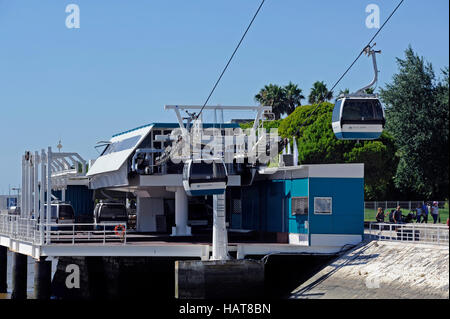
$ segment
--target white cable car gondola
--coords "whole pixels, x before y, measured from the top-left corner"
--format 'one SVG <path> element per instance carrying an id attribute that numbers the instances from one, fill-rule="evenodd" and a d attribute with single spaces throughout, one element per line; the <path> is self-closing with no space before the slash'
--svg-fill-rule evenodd
<path id="1" fill-rule="evenodd" d="M 183 186 L 188 196 L 194 196 L 217 195 L 224 194 L 228 180 L 227 171 L 224 163 L 222 159 L 207 160 L 209 161 L 199 159 L 197 160 L 189 159 L 184 163 L 183 174 Z"/>
<path id="2" fill-rule="evenodd" d="M 345 95 L 341 95 L 337 98 L 332 115 L 332 127 L 336 138 L 344 140 L 371 140 L 379 138 L 384 128 L 385 122 L 385 117 L 384 110 L 380 102 L 377 94 L 366 94 L 365 91 L 377 82 L 378 73 L 375 54 L 382 52 L 373 50 L 369 46 L 365 49 L 365 53 L 372 57 L 375 74 L 373 81 L 367 86 L 352 94 Z"/>

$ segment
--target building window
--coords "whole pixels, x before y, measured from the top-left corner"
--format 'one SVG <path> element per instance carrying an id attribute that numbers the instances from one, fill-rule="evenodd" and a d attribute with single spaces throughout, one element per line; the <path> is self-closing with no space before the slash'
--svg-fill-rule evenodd
<path id="1" fill-rule="evenodd" d="M 315 197 L 314 200 L 314 214 L 325 214 L 329 215 L 332 214 L 332 198 L 330 197 Z"/>
<path id="2" fill-rule="evenodd" d="M 298 215 L 307 215 L 308 213 L 308 197 L 293 197 L 291 200 L 291 213 L 293 216 Z"/>
<path id="3" fill-rule="evenodd" d="M 234 214 L 241 214 L 242 212 L 242 210 L 241 199 L 233 199 L 232 212 Z"/>

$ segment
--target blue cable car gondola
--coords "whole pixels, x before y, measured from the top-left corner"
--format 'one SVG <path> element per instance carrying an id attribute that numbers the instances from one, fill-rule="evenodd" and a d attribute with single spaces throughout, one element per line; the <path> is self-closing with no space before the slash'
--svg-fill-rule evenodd
<path id="1" fill-rule="evenodd" d="M 373 81 L 367 86 L 352 94 L 342 95 L 337 98 L 332 115 L 332 127 L 336 138 L 344 140 L 371 140 L 379 138 L 384 128 L 385 122 L 385 117 L 384 110 L 380 102 L 377 94 L 365 94 L 366 90 L 374 85 L 377 81 L 378 73 L 375 54 L 382 52 L 373 50 L 369 45 L 365 50 L 365 53 L 372 57 L 375 74 Z"/>
<path id="2" fill-rule="evenodd" d="M 224 194 L 228 181 L 227 171 L 224 162 L 220 159 L 208 160 L 208 161 L 199 159 L 197 160 L 189 159 L 184 163 L 183 172 L 183 186 L 188 196 L 194 196 L 217 195 Z"/>

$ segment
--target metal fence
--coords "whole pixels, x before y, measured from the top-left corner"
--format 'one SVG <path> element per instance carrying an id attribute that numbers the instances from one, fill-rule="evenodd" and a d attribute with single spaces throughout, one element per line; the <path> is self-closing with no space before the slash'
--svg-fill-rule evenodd
<path id="1" fill-rule="evenodd" d="M 409 224 L 399 224 L 377 223 L 369 223 L 368 233 L 366 232 L 372 239 L 403 242 L 424 243 L 443 245 L 449 245 L 449 230 L 448 226 L 442 225 Z"/>
<path id="2" fill-rule="evenodd" d="M 390 211 L 395 210 L 399 206 L 401 207 L 404 217 L 410 213 L 412 213 L 415 217 L 416 209 L 419 205 L 420 207 L 425 203 L 431 203 L 435 201 L 365 201 L 364 204 L 364 216 L 365 221 L 375 221 L 375 218 L 377 210 L 380 206 L 384 210 L 386 217 Z M 437 201 L 439 209 L 439 215 L 438 220 L 439 224 L 445 224 L 449 215 L 449 201 Z M 428 220 L 432 222 L 432 216 L 428 214 Z"/>
<path id="3" fill-rule="evenodd" d="M 372 209 L 376 211 L 379 207 L 383 208 L 385 210 L 391 209 L 395 209 L 399 206 L 403 209 L 413 210 L 418 207 L 418 205 L 422 206 L 425 202 L 435 202 L 433 201 L 365 201 L 364 203 L 365 209 Z M 438 207 L 441 209 L 448 207 L 448 201 L 437 201 L 438 203 Z"/>
<path id="4" fill-rule="evenodd" d="M 34 219 L 20 218 L 20 216 L 8 215 L 0 215 L 0 235 L 8 237 L 12 239 L 31 243 L 37 245 L 44 245 L 54 243 L 68 243 L 70 244 L 92 242 L 104 244 L 112 242 L 118 242 L 126 244 L 127 240 L 127 230 L 126 223 L 113 223 L 91 224 L 85 223 L 63 224 L 56 223 L 46 224 L 40 224 Z"/>

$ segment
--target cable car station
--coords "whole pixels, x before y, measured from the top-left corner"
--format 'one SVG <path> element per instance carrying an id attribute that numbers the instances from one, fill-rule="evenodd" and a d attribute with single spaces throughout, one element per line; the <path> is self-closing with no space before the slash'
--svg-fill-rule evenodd
<path id="1" fill-rule="evenodd" d="M 116 134 L 110 140 L 99 143 L 104 148 L 97 160 L 88 162 L 75 153 L 53 153 L 51 148 L 37 156 L 23 156 L 25 194 L 21 199 L 20 216 L 0 216 L 0 244 L 16 253 L 16 264 L 24 263 L 20 256 L 31 256 L 47 271 L 52 258 L 97 256 L 190 258 L 213 262 L 225 262 L 237 265 L 235 269 L 249 266 L 246 256 L 263 256 L 271 254 L 335 254 L 345 246 L 358 244 L 363 237 L 364 164 L 294 165 L 290 151 L 278 158 L 279 147 L 285 147 L 282 139 L 261 129 L 272 107 L 207 107 L 212 110 L 251 110 L 256 112 L 254 124 L 246 135 L 236 123 L 203 123 L 191 113 L 186 119 L 181 117 L 181 111 L 196 110 L 200 106 L 165 106 L 174 111 L 179 123 L 154 123 Z M 94 201 L 118 200 L 128 204 L 135 202 L 136 220 L 135 229 L 130 229 L 122 222 L 98 225 L 77 222 L 77 215 L 74 224 L 62 224 L 47 214 L 46 204 L 72 198 L 77 207 L 94 207 Z M 180 273 L 196 269 L 199 265 L 180 261 L 177 268 Z M 70 184 L 79 185 L 88 196 L 76 196 L 70 192 L 81 192 L 76 188 L 70 188 Z M 255 274 L 261 273 L 261 264 L 252 262 Z M 210 264 L 201 264 L 201 271 L 207 272 Z M 233 132 L 232 137 L 225 134 L 226 130 Z M 276 168 L 268 164 L 279 161 Z M 17 272 L 17 283 L 21 275 Z"/>

